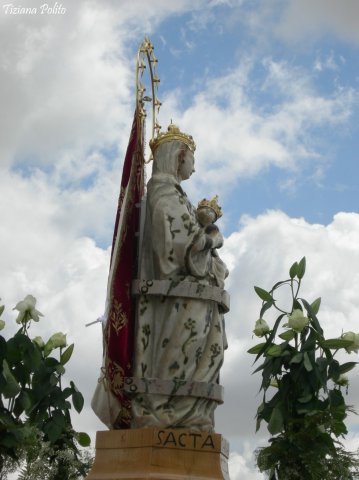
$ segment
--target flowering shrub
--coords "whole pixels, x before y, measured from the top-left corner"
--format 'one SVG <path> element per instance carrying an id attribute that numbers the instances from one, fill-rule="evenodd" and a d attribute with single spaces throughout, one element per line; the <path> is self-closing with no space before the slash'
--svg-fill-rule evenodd
<path id="1" fill-rule="evenodd" d="M 78 446 L 88 446 L 90 442 L 88 434 L 75 432 L 71 424 L 70 410 L 73 406 L 77 412 L 81 412 L 84 402 L 83 396 L 72 381 L 68 387 L 62 388 L 62 378 L 65 372 L 65 366 L 70 359 L 74 348 L 74 344 L 67 346 L 66 335 L 60 332 L 53 334 L 46 343 L 41 337 L 30 338 L 29 331 L 32 321 L 38 322 L 42 314 L 36 308 L 36 299 L 29 294 L 25 299 L 17 304 L 14 309 L 18 311 L 16 322 L 21 326 L 15 335 L 7 340 L 0 334 L 0 477 L 5 478 L 5 471 L 10 459 L 16 462 L 22 457 L 28 463 L 34 460 L 34 451 L 39 452 L 40 445 L 45 444 L 52 453 L 47 459 L 55 473 L 52 478 L 68 479 L 60 453 L 68 450 L 72 452 L 74 462 L 79 458 Z M 86 474 L 86 465 L 79 462 L 79 473 Z M 0 319 L 0 331 L 5 327 L 5 322 Z M 0 306 L 0 317 L 5 307 Z"/>
<path id="2" fill-rule="evenodd" d="M 257 411 L 257 431 L 264 420 L 271 435 L 268 446 L 257 450 L 257 464 L 261 472 L 266 472 L 270 480 L 322 479 L 348 480 L 353 478 L 353 472 L 358 472 L 358 462 L 352 453 L 346 451 L 338 439 L 345 436 L 347 429 L 344 421 L 350 408 L 345 402 L 341 388 L 348 388 L 348 379 L 345 374 L 354 368 L 357 362 L 349 362 L 341 363 L 334 358 L 337 352 L 357 352 L 359 347 L 359 335 L 352 332 L 343 333 L 339 338 L 325 339 L 323 330 L 317 316 L 321 302 L 320 297 L 311 303 L 299 297 L 299 293 L 306 266 L 305 256 L 300 262 L 295 262 L 289 270 L 289 279 L 276 283 L 270 291 L 257 287 L 253 287 L 263 303 L 253 333 L 259 337 L 264 337 L 265 341 L 254 346 L 247 352 L 256 355 L 255 361 L 262 359 L 263 363 L 254 371 L 262 374 L 261 391 L 263 391 L 263 400 Z M 292 311 L 287 312 L 279 307 L 274 296 L 276 291 L 284 286 L 290 286 Z M 263 317 L 270 308 L 276 309 L 279 313 L 271 328 Z M 279 332 L 279 327 L 284 327 L 284 331 Z"/>

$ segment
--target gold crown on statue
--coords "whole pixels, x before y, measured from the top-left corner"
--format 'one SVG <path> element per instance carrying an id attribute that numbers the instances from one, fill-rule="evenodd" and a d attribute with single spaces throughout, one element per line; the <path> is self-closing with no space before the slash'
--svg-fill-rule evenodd
<path id="1" fill-rule="evenodd" d="M 167 127 L 167 132 L 159 132 L 157 136 L 150 140 L 149 144 L 153 154 L 160 144 L 171 141 L 177 140 L 182 142 L 186 144 L 193 153 L 196 148 L 196 146 L 192 136 L 184 133 L 180 131 L 179 127 L 175 126 L 171 120 L 171 124 Z"/>
<path id="2" fill-rule="evenodd" d="M 217 219 L 221 217 L 222 216 L 222 212 L 221 208 L 218 204 L 218 195 L 215 195 L 211 200 L 203 199 L 198 203 L 198 209 L 203 208 L 208 208 L 212 209 L 215 213 L 217 217 Z"/>

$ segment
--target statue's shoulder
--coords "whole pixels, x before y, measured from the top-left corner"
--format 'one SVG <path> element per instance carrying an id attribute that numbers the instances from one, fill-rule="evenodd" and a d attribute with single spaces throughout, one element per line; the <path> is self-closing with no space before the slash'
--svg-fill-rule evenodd
<path id="1" fill-rule="evenodd" d="M 147 185 L 147 196 L 148 200 L 152 203 L 156 203 L 165 204 L 169 202 L 178 202 L 182 198 L 186 198 L 186 194 L 178 183 L 172 178 L 168 178 L 168 176 L 159 175 L 151 177 Z"/>

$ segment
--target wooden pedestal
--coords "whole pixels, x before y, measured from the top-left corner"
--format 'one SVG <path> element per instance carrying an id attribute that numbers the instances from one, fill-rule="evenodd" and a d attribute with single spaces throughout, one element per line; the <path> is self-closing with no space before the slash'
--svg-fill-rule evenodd
<path id="1" fill-rule="evenodd" d="M 192 480 L 215 480 L 220 479 L 229 480 L 227 460 L 228 460 L 228 442 L 219 434 L 203 432 L 199 433 L 186 429 L 172 429 L 146 428 L 144 429 L 97 431 L 96 444 L 96 455 L 94 464 L 86 480 L 179 480 L 183 479 Z"/>

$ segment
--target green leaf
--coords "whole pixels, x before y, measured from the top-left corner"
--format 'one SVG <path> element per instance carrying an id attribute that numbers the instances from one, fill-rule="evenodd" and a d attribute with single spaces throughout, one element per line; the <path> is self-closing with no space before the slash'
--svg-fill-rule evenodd
<path id="1" fill-rule="evenodd" d="M 78 413 L 80 413 L 82 409 L 84 404 L 84 400 L 83 396 L 78 390 L 74 383 L 74 382 L 71 381 L 70 384 L 73 393 L 72 394 L 72 400 L 74 407 Z"/>
<path id="2" fill-rule="evenodd" d="M 49 382 L 51 386 L 56 386 L 59 381 L 59 379 L 55 373 L 53 373 L 50 375 Z"/>
<path id="3" fill-rule="evenodd" d="M 44 432 L 48 437 L 51 443 L 55 443 L 61 437 L 62 433 L 65 428 L 66 422 L 64 415 L 60 411 L 55 411 L 52 416 L 43 427 Z"/>
<path id="4" fill-rule="evenodd" d="M 67 387 L 62 391 L 63 395 L 64 398 L 68 398 L 71 394 L 72 395 L 73 390 L 72 389 L 72 388 Z"/>
<path id="5" fill-rule="evenodd" d="M 265 302 L 262 307 L 260 311 L 260 318 L 263 318 L 264 313 L 270 308 L 272 307 L 274 303 L 272 299 L 271 301 Z"/>
<path id="6" fill-rule="evenodd" d="M 299 352 L 295 354 L 290 361 L 290 364 L 295 364 L 300 363 L 303 359 L 303 353 L 301 352 Z"/>
<path id="7" fill-rule="evenodd" d="M 74 348 L 74 344 L 71 344 L 62 354 L 60 360 L 61 364 L 64 365 L 69 361 L 72 355 Z"/>
<path id="8" fill-rule="evenodd" d="M 342 374 L 346 373 L 353 369 L 358 363 L 359 362 L 349 362 L 345 363 L 340 366 L 339 367 L 339 373 Z"/>
<path id="9" fill-rule="evenodd" d="M 313 367 L 309 358 L 308 353 L 306 350 L 304 353 L 304 366 L 307 371 L 310 372 L 313 370 Z"/>
<path id="10" fill-rule="evenodd" d="M 1 306 L 0 307 L 0 316 L 1 316 L 5 308 L 5 306 L 3 305 Z"/>
<path id="11" fill-rule="evenodd" d="M 292 279 L 297 275 L 298 269 L 298 264 L 296 261 L 291 267 L 289 271 L 290 278 Z"/>
<path id="12" fill-rule="evenodd" d="M 84 432 L 78 432 L 76 436 L 76 438 L 81 447 L 87 447 L 91 444 L 91 440 L 88 434 Z"/>
<path id="13" fill-rule="evenodd" d="M 327 371 L 327 359 L 323 357 L 321 357 L 316 359 L 316 363 L 313 365 L 314 369 L 314 373 L 316 377 L 319 381 L 325 393 L 326 392 L 327 394 L 327 378 L 328 380 Z"/>
<path id="14" fill-rule="evenodd" d="M 338 380 L 340 373 L 340 366 L 338 361 L 333 359 L 330 363 L 329 365 L 328 372 L 328 378 L 332 378 L 334 381 Z"/>
<path id="15" fill-rule="evenodd" d="M 256 425 L 256 431 L 257 433 L 260 427 L 261 421 L 262 419 L 261 414 L 263 411 L 265 407 L 265 403 L 263 401 L 258 408 L 257 411 L 256 418 L 257 416 Z"/>
<path id="16" fill-rule="evenodd" d="M 320 371 L 325 373 L 328 365 L 327 359 L 324 357 L 318 357 L 316 360 L 316 362 Z"/>
<path id="17" fill-rule="evenodd" d="M 345 406 L 345 402 L 341 391 L 337 389 L 336 389 L 329 391 L 329 397 L 331 405 L 331 406 L 336 407 Z"/>
<path id="18" fill-rule="evenodd" d="M 298 279 L 304 278 L 303 277 L 305 273 L 306 267 L 306 259 L 304 256 L 300 261 L 298 265 L 297 274 Z"/>
<path id="19" fill-rule="evenodd" d="M 256 373 L 261 370 L 265 368 L 267 364 L 271 361 L 271 359 L 267 357 L 265 361 L 266 362 L 262 362 L 264 363 L 258 367 L 257 368 L 253 373 L 253 374 Z"/>
<path id="20" fill-rule="evenodd" d="M 19 447 L 17 438 L 13 432 L 6 432 L 0 441 L 0 445 L 5 446 L 3 447 L 10 448 Z"/>
<path id="21" fill-rule="evenodd" d="M 24 363 L 29 369 L 32 372 L 41 364 L 42 360 L 42 356 L 41 351 L 38 347 L 33 344 L 32 343 L 31 348 L 29 344 L 28 346 L 28 350 L 24 353 L 23 361 Z"/>
<path id="22" fill-rule="evenodd" d="M 270 435 L 275 435 L 281 432 L 283 428 L 283 418 L 282 413 L 278 405 L 277 407 L 273 408 L 273 409 L 268 426 L 268 431 L 272 434 Z"/>
<path id="23" fill-rule="evenodd" d="M 254 287 L 256 293 L 261 299 L 267 302 L 272 302 L 274 301 L 272 295 L 267 291 L 259 287 L 254 286 L 256 287 Z"/>
<path id="24" fill-rule="evenodd" d="M 0 365 L 2 365 L 2 362 L 4 358 L 7 358 L 7 343 L 4 337 L 0 336 Z"/>
<path id="25" fill-rule="evenodd" d="M 320 338 L 317 332 L 312 328 L 310 328 L 310 333 L 309 335 L 302 345 L 301 351 L 306 351 L 315 350 L 316 342 L 316 341 L 320 339 Z"/>
<path id="26" fill-rule="evenodd" d="M 298 397 L 298 402 L 303 403 L 305 403 L 309 402 L 312 398 L 312 394 L 308 393 L 310 394 L 307 394 L 299 398 Z"/>
<path id="27" fill-rule="evenodd" d="M 63 365 L 59 364 L 55 369 L 56 371 L 59 375 L 63 375 L 65 372 L 65 367 L 64 369 Z"/>
<path id="28" fill-rule="evenodd" d="M 14 364 L 19 362 L 22 360 L 22 356 L 21 351 L 18 347 L 16 340 L 16 337 L 11 337 L 7 342 L 7 360 L 10 364 Z"/>
<path id="29" fill-rule="evenodd" d="M 310 306 L 312 311 L 315 315 L 318 313 L 320 307 L 321 301 L 321 296 L 314 301 L 313 302 Z"/>
<path id="30" fill-rule="evenodd" d="M 348 431 L 344 423 L 345 422 L 335 422 L 333 428 L 333 432 L 337 437 L 346 435 L 348 432 Z"/>
<path id="31" fill-rule="evenodd" d="M 61 437 L 63 429 L 63 426 L 58 422 L 56 418 L 51 418 L 44 426 L 44 432 L 47 436 L 51 443 L 55 443 Z"/>
<path id="32" fill-rule="evenodd" d="M 320 346 L 324 348 L 335 349 L 346 348 L 352 345 L 354 343 L 350 340 L 341 339 L 335 338 L 337 339 L 332 339 L 324 340 L 320 341 Z"/>
<path id="33" fill-rule="evenodd" d="M 262 376 L 262 381 L 261 385 L 260 390 L 267 390 L 270 384 L 270 380 L 272 377 L 274 373 L 275 367 L 274 363 L 277 358 L 267 357 L 268 361 L 265 365 L 263 369 Z"/>
<path id="34" fill-rule="evenodd" d="M 256 345 L 250 348 L 247 352 L 247 353 L 251 354 L 255 354 L 259 353 L 259 352 L 266 343 L 267 342 L 265 342 Z"/>
<path id="35" fill-rule="evenodd" d="M 21 387 L 12 373 L 6 360 L 4 358 L 3 363 L 3 371 L 2 373 L 5 380 L 5 384 L 2 389 L 2 395 L 6 398 L 12 398 L 16 397 L 21 390 Z"/>
<path id="36" fill-rule="evenodd" d="M 55 370 L 56 366 L 59 365 L 60 362 L 57 359 L 53 357 L 47 357 L 44 362 L 45 366 L 53 370 Z"/>
<path id="37" fill-rule="evenodd" d="M 279 357 L 282 354 L 283 350 L 281 346 L 279 345 L 273 344 L 275 345 L 270 346 L 267 351 L 267 355 L 275 357 Z"/>
<path id="38" fill-rule="evenodd" d="M 292 330 L 288 330 L 279 335 L 280 338 L 286 341 L 288 341 L 292 340 L 295 336 L 295 332 Z"/>
<path id="39" fill-rule="evenodd" d="M 84 399 L 81 393 L 79 392 L 74 392 L 72 395 L 72 400 L 75 410 L 79 413 L 81 412 L 84 404 Z"/>
<path id="40" fill-rule="evenodd" d="M 32 404 L 32 400 L 30 395 L 27 391 L 23 390 L 20 394 L 19 397 L 19 401 L 24 410 L 26 411 L 31 408 Z"/>
<path id="41" fill-rule="evenodd" d="M 301 300 L 307 312 L 309 317 L 311 318 L 312 322 L 311 322 L 314 329 L 321 335 L 323 335 L 323 331 L 316 316 L 316 315 L 312 309 L 311 306 L 305 299 L 301 298 L 300 300 Z"/>
<path id="42" fill-rule="evenodd" d="M 30 394 L 29 389 L 27 390 L 22 390 L 19 395 L 16 399 L 14 409 L 14 413 L 18 418 L 24 411 L 27 413 L 29 412 L 32 406 L 32 399 Z"/>

